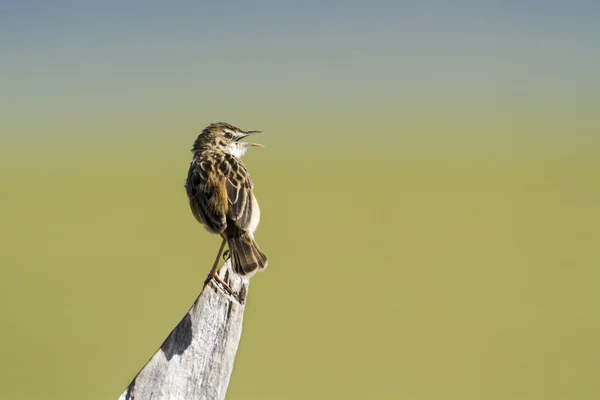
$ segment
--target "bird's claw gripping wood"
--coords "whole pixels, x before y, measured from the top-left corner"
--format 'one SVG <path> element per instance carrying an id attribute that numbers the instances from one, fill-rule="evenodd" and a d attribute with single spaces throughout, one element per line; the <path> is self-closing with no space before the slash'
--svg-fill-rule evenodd
<path id="1" fill-rule="evenodd" d="M 213 279 L 227 292 L 231 295 L 235 297 L 233 291 L 229 285 L 222 279 L 220 277 L 216 271 L 217 270 L 211 270 L 211 271 L 204 282 L 204 286 L 205 286 L 210 283 L 211 280 Z"/>
<path id="2" fill-rule="evenodd" d="M 219 284 L 221 285 L 223 289 L 233 296 L 234 294 L 233 290 L 230 287 L 217 273 L 217 268 L 227 239 L 223 239 L 222 243 L 212 268 L 204 282 L 204 287 L 213 279 Z M 228 254 L 230 251 L 225 252 Z"/>

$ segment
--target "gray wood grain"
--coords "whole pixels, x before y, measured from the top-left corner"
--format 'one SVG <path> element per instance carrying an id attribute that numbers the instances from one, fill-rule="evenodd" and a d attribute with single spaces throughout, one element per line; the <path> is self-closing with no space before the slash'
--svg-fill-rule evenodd
<path id="1" fill-rule="evenodd" d="M 214 280 L 207 285 L 188 312 L 154 355 L 137 375 L 118 400 L 204 399 L 209 400 L 224 399 L 232 371 L 237 350 L 242 331 L 242 324 L 249 279 L 240 277 L 231 272 L 229 260 L 218 274 L 234 289 L 235 297 L 231 296 L 219 287 Z"/>

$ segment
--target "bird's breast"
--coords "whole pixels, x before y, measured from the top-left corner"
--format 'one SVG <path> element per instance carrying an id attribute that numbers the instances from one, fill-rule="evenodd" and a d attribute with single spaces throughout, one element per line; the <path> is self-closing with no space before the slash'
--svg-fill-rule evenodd
<path id="1" fill-rule="evenodd" d="M 260 210 L 258 202 L 255 196 L 252 193 L 252 200 L 251 198 L 252 204 L 252 214 L 248 227 L 248 229 L 252 237 L 258 226 L 260 221 Z"/>

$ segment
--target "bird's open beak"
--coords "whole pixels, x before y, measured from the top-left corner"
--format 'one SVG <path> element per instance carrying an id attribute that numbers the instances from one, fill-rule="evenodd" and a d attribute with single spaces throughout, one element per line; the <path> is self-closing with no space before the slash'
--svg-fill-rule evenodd
<path id="1" fill-rule="evenodd" d="M 239 138 L 238 141 L 252 135 L 257 134 L 261 134 L 264 132 L 260 131 L 246 131 L 244 135 Z M 266 147 L 263 145 L 258 143 L 246 142 L 240 142 L 243 144 L 247 146 L 260 147 Z"/>

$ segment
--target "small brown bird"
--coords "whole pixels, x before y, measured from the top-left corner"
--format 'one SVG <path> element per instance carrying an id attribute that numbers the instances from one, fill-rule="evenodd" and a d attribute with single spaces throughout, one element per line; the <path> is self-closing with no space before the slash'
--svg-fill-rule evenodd
<path id="1" fill-rule="evenodd" d="M 265 147 L 259 144 L 239 141 L 244 138 L 262 132 L 258 131 L 245 131 L 228 123 L 218 122 L 207 126 L 196 139 L 192 148 L 193 156 L 185 186 L 192 213 L 199 222 L 211 233 L 221 235 L 223 239 L 216 260 L 205 283 L 206 284 L 213 278 L 231 293 L 231 289 L 217 274 L 217 267 L 226 242 L 229 248 L 233 271 L 242 276 L 250 276 L 267 267 L 267 259 L 254 240 L 253 234 L 259 224 L 260 212 L 258 203 L 253 193 L 253 183 L 246 168 L 240 159 L 246 153 L 248 146 Z"/>

